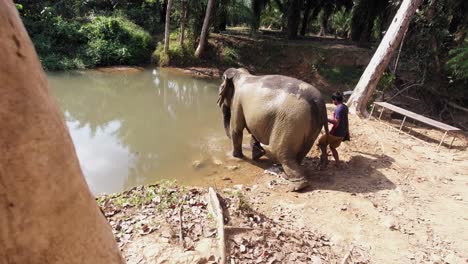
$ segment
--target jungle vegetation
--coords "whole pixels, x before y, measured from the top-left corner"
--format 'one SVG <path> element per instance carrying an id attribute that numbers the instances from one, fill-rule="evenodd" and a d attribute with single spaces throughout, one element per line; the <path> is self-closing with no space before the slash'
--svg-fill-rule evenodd
<path id="1" fill-rule="evenodd" d="M 46 70 L 62 70 L 114 65 L 148 65 L 152 61 L 164 65 L 170 64 L 172 57 L 181 57 L 196 61 L 202 59 L 194 56 L 203 26 L 208 0 L 173 0 L 170 12 L 170 27 L 171 41 L 167 53 L 163 50 L 165 25 L 168 0 L 66 0 L 54 1 L 14 0 L 43 65 Z M 468 0 L 424 0 L 414 16 L 401 45 L 381 80 L 380 89 L 411 90 L 423 97 L 440 98 L 433 104 L 443 113 L 448 105 L 466 112 L 468 104 L 468 15 Z M 256 37 L 267 31 L 275 32 L 284 40 L 305 39 L 310 36 L 326 36 L 349 41 L 363 47 L 373 49 L 377 47 L 402 0 L 213 0 L 209 32 L 216 33 L 223 32 L 233 27 L 247 27 L 251 36 Z M 180 39 L 182 21 L 184 25 L 184 39 Z M 232 49 L 232 61 L 237 57 Z"/>

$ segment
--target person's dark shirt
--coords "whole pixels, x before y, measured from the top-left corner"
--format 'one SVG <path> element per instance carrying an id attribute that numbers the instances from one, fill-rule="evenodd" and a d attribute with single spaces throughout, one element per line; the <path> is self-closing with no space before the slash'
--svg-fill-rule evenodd
<path id="1" fill-rule="evenodd" d="M 348 107 L 344 104 L 340 103 L 342 104 L 337 105 L 336 109 L 333 115 L 335 120 L 339 120 L 339 124 L 333 125 L 332 129 L 329 134 L 339 137 L 347 138 L 349 137 L 348 116 Z"/>

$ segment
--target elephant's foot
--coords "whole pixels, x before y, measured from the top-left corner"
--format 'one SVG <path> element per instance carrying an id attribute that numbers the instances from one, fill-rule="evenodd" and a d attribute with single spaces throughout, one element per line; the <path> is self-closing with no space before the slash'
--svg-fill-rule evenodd
<path id="1" fill-rule="evenodd" d="M 252 136 L 250 143 L 252 150 L 252 158 L 253 160 L 257 160 L 264 155 L 265 155 L 266 151 L 262 148 L 260 142 L 258 141 Z"/>
<path id="2" fill-rule="evenodd" d="M 297 192 L 302 190 L 310 186 L 309 182 L 304 178 L 289 178 L 285 173 L 281 173 L 280 177 L 281 177 L 287 181 L 288 187 L 288 191 L 293 192 Z"/>
<path id="3" fill-rule="evenodd" d="M 233 157 L 241 159 L 245 157 L 244 156 L 242 152 L 243 151 L 238 151 L 234 150 L 232 156 L 233 154 Z"/>
<path id="4" fill-rule="evenodd" d="M 257 144 L 253 145 L 252 146 L 252 158 L 253 160 L 257 160 L 264 155 L 265 155 L 266 151 L 259 145 L 261 144 L 255 145 Z"/>

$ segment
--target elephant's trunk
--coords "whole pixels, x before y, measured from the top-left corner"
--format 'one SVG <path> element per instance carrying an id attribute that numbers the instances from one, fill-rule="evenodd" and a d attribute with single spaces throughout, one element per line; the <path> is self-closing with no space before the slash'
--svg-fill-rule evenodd
<path id="1" fill-rule="evenodd" d="M 228 138 L 231 138 L 230 131 L 230 125 L 231 115 L 231 111 L 230 107 L 227 106 L 223 104 L 222 106 L 223 118 L 224 126 L 226 134 Z"/>

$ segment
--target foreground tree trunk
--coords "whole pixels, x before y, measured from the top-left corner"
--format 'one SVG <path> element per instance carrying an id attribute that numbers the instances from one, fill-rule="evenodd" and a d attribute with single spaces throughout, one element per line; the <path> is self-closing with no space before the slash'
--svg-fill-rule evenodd
<path id="1" fill-rule="evenodd" d="M 167 54 L 168 54 L 170 37 L 170 20 L 172 4 L 173 0 L 168 0 L 167 5 L 166 17 L 165 26 L 165 34 L 164 49 L 164 53 Z"/>
<path id="2" fill-rule="evenodd" d="M 183 47 L 185 35 L 185 24 L 187 16 L 187 0 L 182 0 L 182 9 L 180 21 L 180 46 Z"/>
<path id="3" fill-rule="evenodd" d="M 404 34 L 408 27 L 414 13 L 423 0 L 404 0 L 396 14 L 389 28 L 372 58 L 369 64 L 360 79 L 348 101 L 348 105 L 351 113 L 357 114 L 360 116 L 368 117 L 368 113 L 366 108 L 367 104 L 373 93 L 383 73 L 392 57 L 395 50 L 398 46 L 402 39 Z"/>
<path id="4" fill-rule="evenodd" d="M 208 36 L 209 28 L 209 24 L 214 1 L 215 0 L 208 0 L 206 12 L 202 29 L 200 37 L 199 44 L 196 50 L 195 55 L 197 57 L 201 57 L 204 52 Z"/>
<path id="5" fill-rule="evenodd" d="M 0 0 L 0 70 L 1 95 L 0 100 L 0 148 L 2 152 L 0 156 L 0 263 L 124 263 L 114 239 L 111 228 L 99 209 L 83 177 L 77 157 L 62 114 L 48 89 L 46 78 L 32 44 L 11 0 Z"/>
<path id="6" fill-rule="evenodd" d="M 288 39 L 293 39 L 297 38 L 300 21 L 300 15 L 302 3 L 300 0 L 292 0 L 289 6 L 287 13 L 287 26 L 286 31 Z"/>

